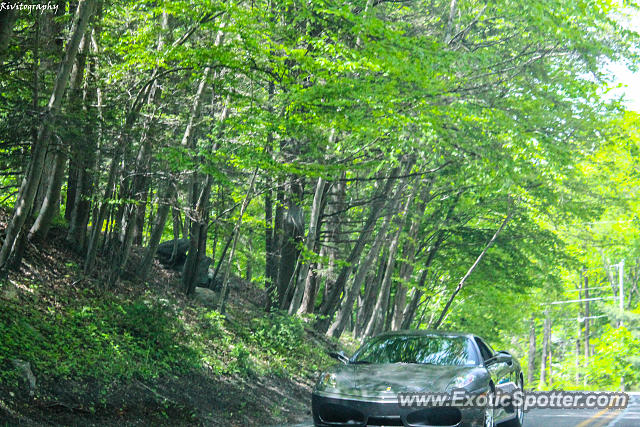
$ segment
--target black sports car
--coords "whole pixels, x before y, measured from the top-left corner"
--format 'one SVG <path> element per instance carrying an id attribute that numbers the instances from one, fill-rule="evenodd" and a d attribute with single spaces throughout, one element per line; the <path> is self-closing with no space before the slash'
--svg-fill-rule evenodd
<path id="1" fill-rule="evenodd" d="M 449 426 L 464 427 L 479 426 L 492 427 L 499 423 L 521 427 L 525 412 L 507 399 L 498 405 L 417 405 L 400 405 L 399 396 L 424 395 L 428 393 L 449 394 L 455 390 L 468 396 L 483 397 L 476 402 L 488 401 L 497 394 L 523 390 L 523 377 L 519 362 L 507 352 L 496 352 L 478 336 L 468 334 L 434 331 L 415 331 L 388 332 L 370 339 L 349 359 L 343 352 L 331 354 L 343 363 L 322 374 L 312 394 L 312 409 L 315 426 L 335 426 Z"/>

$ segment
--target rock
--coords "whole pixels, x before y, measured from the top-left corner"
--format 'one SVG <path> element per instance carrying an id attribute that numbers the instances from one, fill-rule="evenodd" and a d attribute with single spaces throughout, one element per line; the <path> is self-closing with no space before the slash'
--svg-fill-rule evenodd
<path id="1" fill-rule="evenodd" d="M 166 267 L 171 267 L 181 269 L 184 265 L 189 248 L 189 239 L 175 239 L 160 243 L 156 252 L 156 258 Z M 175 244 L 177 245 L 177 249 L 175 259 L 171 258 Z"/>
<path id="2" fill-rule="evenodd" d="M 208 284 L 208 288 L 215 291 L 220 291 L 222 288 L 222 281 L 219 276 L 214 279 L 213 274 L 214 274 L 214 270 L 210 269 L 208 275 L 208 280 L 209 278 Z"/>
<path id="3" fill-rule="evenodd" d="M 195 286 L 197 287 L 210 288 L 209 284 L 212 276 L 212 272 L 209 268 L 213 261 L 211 258 L 205 257 L 200 260 L 197 266 L 195 277 Z M 186 265 L 182 268 L 181 272 L 184 276 L 184 270 Z"/>
<path id="4" fill-rule="evenodd" d="M 29 362 L 18 359 L 12 359 L 11 361 L 13 365 L 16 369 L 20 370 L 23 376 L 28 383 L 29 387 L 29 395 L 34 397 L 36 386 L 36 379 L 31 369 Z"/>
<path id="5" fill-rule="evenodd" d="M 209 288 L 209 279 L 210 281 L 209 272 L 209 268 L 213 261 L 211 258 L 205 257 L 200 260 L 197 267 L 196 274 L 195 283 L 197 287 Z"/>
<path id="6" fill-rule="evenodd" d="M 210 289 L 205 288 L 201 287 L 196 287 L 194 293 L 194 299 L 198 301 L 202 304 L 206 306 L 212 307 L 216 307 L 218 302 L 218 297 L 217 293 Z"/>
<path id="7" fill-rule="evenodd" d="M 14 300 L 14 301 L 18 300 L 18 289 L 12 281 L 8 281 L 4 283 L 5 284 L 0 283 L 0 297 L 9 300 Z"/>

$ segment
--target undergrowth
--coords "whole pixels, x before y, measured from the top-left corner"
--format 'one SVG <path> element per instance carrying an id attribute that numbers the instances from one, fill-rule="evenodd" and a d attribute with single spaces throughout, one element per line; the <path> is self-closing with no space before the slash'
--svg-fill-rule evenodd
<path id="1" fill-rule="evenodd" d="M 287 378 L 295 375 L 310 378 L 316 370 L 331 362 L 324 347 L 312 344 L 306 339 L 305 321 L 282 313 L 250 313 L 231 320 L 215 311 L 184 300 L 177 300 L 159 292 L 149 291 L 132 299 L 117 293 L 86 289 L 62 295 L 48 291 L 45 286 L 25 283 L 35 292 L 22 294 L 21 301 L 4 300 L 0 314 L 0 366 L 9 366 L 13 358 L 29 362 L 35 377 L 50 381 L 71 380 L 107 390 L 136 380 L 153 382 L 158 377 L 183 375 L 191 371 L 205 372 L 214 376 L 237 376 L 241 378 L 270 375 Z M 0 384 L 16 384 L 16 370 L 0 370 Z"/>

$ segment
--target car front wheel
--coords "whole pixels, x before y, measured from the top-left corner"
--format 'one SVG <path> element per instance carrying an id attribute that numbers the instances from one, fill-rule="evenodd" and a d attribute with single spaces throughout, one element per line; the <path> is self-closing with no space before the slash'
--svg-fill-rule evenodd
<path id="1" fill-rule="evenodd" d="M 523 405 L 515 407 L 515 412 L 516 416 L 512 419 L 501 424 L 501 427 L 522 427 L 524 420 L 524 410 Z M 523 392 L 524 390 L 523 386 L 523 382 L 524 381 L 520 380 L 518 386 L 518 391 Z"/>
<path id="2" fill-rule="evenodd" d="M 483 427 L 495 427 L 494 412 L 494 403 L 493 405 L 494 394 L 491 390 L 487 395 L 488 399 L 488 403 L 485 409 L 484 414 L 484 418 Z"/>

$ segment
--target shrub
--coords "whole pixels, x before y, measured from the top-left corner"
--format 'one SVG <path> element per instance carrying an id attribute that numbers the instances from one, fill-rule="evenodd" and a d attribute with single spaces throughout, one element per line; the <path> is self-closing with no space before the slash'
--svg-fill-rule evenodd
<path id="1" fill-rule="evenodd" d="M 303 323 L 299 318 L 290 316 L 281 312 L 276 312 L 262 318 L 254 319 L 252 324 L 253 340 L 266 350 L 272 353 L 283 354 L 294 353 L 300 351 L 300 344 L 303 339 L 304 331 L 304 327 Z"/>

